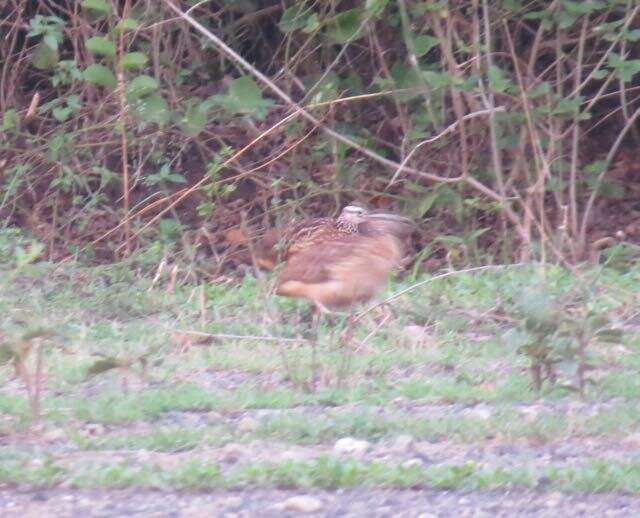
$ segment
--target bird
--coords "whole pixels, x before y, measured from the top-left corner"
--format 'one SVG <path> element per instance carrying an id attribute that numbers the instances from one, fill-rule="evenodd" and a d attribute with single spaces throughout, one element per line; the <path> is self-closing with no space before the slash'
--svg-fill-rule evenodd
<path id="1" fill-rule="evenodd" d="M 295 255 L 314 245 L 345 234 L 355 234 L 368 215 L 368 211 L 359 205 L 347 205 L 342 210 L 338 218 L 323 217 L 304 220 L 297 223 L 286 229 L 278 228 L 271 228 L 258 243 L 256 247 L 256 265 L 266 270 L 272 270 L 280 261 L 288 261 Z"/>
<path id="2" fill-rule="evenodd" d="M 280 296 L 305 299 L 313 303 L 320 313 L 331 313 L 335 310 L 349 308 L 356 304 L 365 302 L 373 298 L 388 280 L 392 271 L 398 268 L 404 255 L 404 242 L 412 230 L 411 222 L 407 218 L 389 213 L 370 213 L 361 207 L 347 206 L 335 222 L 320 222 L 298 229 L 286 250 L 285 265 L 277 279 L 275 293 Z"/>

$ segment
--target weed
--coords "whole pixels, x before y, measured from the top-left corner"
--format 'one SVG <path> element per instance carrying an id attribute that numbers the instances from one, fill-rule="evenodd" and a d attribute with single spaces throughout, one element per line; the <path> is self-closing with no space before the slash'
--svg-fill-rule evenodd
<path id="1" fill-rule="evenodd" d="M 537 287 L 525 287 L 511 303 L 515 310 L 511 312 L 519 321 L 518 325 L 510 329 L 504 336 L 507 343 L 522 352 L 530 361 L 530 371 L 535 389 L 539 391 L 546 380 L 552 385 L 557 383 L 560 372 L 565 376 L 559 383 L 565 388 L 576 390 L 584 397 L 587 383 L 592 381 L 587 375 L 588 371 L 595 368 L 590 350 L 596 343 L 620 343 L 622 339 L 622 332 L 614 327 L 607 313 L 593 303 L 583 301 L 590 299 L 590 293 L 585 290 L 562 298 L 553 298 L 543 283 Z"/>

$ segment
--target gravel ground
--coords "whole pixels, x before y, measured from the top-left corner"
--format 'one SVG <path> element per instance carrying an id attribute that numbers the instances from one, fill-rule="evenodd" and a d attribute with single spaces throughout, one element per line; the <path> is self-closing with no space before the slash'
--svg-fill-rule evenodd
<path id="1" fill-rule="evenodd" d="M 126 491 L 80 491 L 50 490 L 31 492 L 4 490 L 0 492 L 0 515 L 6 518 L 39 518 L 148 516 L 153 517 L 190 517 L 221 516 L 232 518 L 260 516 L 261 518 L 303 515 L 311 516 L 374 517 L 496 517 L 519 516 L 556 517 L 560 514 L 563 518 L 584 516 L 597 517 L 627 517 L 640 515 L 640 498 L 626 495 L 565 495 L 560 493 L 506 492 L 467 493 L 443 491 L 365 490 L 303 493 L 273 490 L 249 490 L 241 492 L 181 493 Z"/>

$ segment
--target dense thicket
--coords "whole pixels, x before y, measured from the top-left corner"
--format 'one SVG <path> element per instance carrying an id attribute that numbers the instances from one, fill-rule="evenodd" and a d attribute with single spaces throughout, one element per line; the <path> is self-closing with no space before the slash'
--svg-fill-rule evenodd
<path id="1" fill-rule="evenodd" d="M 75 252 L 104 260 L 155 243 L 158 250 L 189 250 L 195 242 L 213 253 L 220 267 L 262 229 L 298 213 L 332 213 L 348 200 L 400 210 L 420 222 L 415 248 L 422 251 L 419 261 L 431 256 L 466 262 L 486 253 L 497 259 L 538 256 L 573 261 L 588 257 L 594 240 L 614 238 L 632 241 L 640 234 L 637 149 L 640 81 L 640 5 L 634 0 L 429 0 L 364 0 L 298 1 L 248 0 L 185 1 L 161 0 L 6 0 L 0 10 L 0 112 L 0 212 L 4 225 L 18 224 L 37 236 L 53 259 Z M 236 51 L 251 67 L 230 56 L 228 49 Z M 174 6 L 201 25 L 180 16 Z"/>

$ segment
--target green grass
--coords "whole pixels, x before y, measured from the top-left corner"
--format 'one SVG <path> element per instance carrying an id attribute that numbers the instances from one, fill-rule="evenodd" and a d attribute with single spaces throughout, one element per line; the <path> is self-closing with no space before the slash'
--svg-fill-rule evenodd
<path id="1" fill-rule="evenodd" d="M 640 492 L 636 462 L 618 463 L 592 458 L 587 446 L 583 466 L 555 464 L 548 469 L 490 469 L 474 464 L 403 467 L 401 461 L 377 462 L 329 457 L 314 462 L 244 463 L 231 467 L 202 461 L 202 451 L 230 444 L 263 441 L 271 444 L 326 448 L 342 437 L 365 439 L 381 447 L 403 433 L 417 440 L 482 448 L 488 444 L 556 444 L 565 440 L 601 439 L 612 444 L 640 431 L 640 336 L 631 326 L 640 301 L 640 264 L 623 271 L 600 267 L 585 269 L 580 278 L 559 267 L 547 267 L 545 281 L 552 296 L 602 311 L 628 326 L 620 345 L 600 345 L 592 350 L 596 384 L 589 385 L 584 402 L 567 387 L 546 385 L 539 394 L 532 389 L 527 358 L 503 339 L 504 332 L 519 321 L 509 304 L 525 287 L 542 283 L 539 268 L 533 265 L 456 275 L 430 283 L 394 301 L 394 315 L 381 328 L 375 312 L 359 321 L 352 344 L 338 342 L 346 319 L 325 320 L 320 330 L 311 329 L 306 304 L 267 296 L 270 280 L 246 278 L 234 286 L 205 284 L 204 325 L 198 285 L 186 283 L 167 294 L 165 280 L 151 288 L 154 270 L 135 257 L 121 264 L 99 266 L 32 264 L 17 271 L 7 263 L 0 264 L 0 335 L 11 342 L 26 329 L 40 324 L 56 332 L 45 344 L 41 428 L 64 430 L 64 436 L 49 443 L 27 434 L 31 416 L 25 393 L 10 364 L 0 365 L 0 437 L 8 436 L 10 446 L 0 446 L 0 484 L 30 487 L 64 484 L 73 487 L 140 487 L 180 489 L 259 487 L 419 487 L 479 490 L 549 486 L 564 491 L 603 492 L 619 491 Z M 241 336 L 188 344 L 176 339 L 171 330 L 192 330 Z M 91 376 L 88 371 L 100 357 L 129 361 L 142 356 L 145 362 Z M 405 335 L 408 325 L 427 325 L 429 339 L 424 346 L 410 346 Z M 140 451 L 176 457 L 180 465 L 170 469 L 134 457 Z M 94 466 L 87 458 L 107 452 L 125 460 Z M 409 280 L 391 283 L 389 293 L 408 287 Z M 256 425 L 240 430 L 239 422 L 248 415 Z M 307 339 L 298 341 L 259 340 L 261 336 Z M 74 461 L 59 452 L 61 446 L 75 450 Z M 88 425 L 102 424 L 99 434 L 85 433 Z M 314 364 L 310 340 L 318 339 Z M 588 298 L 574 295 L 590 285 Z M 316 388 L 311 389 L 315 365 Z"/>
<path id="2" fill-rule="evenodd" d="M 76 434 L 73 440 L 81 448 L 88 451 L 105 450 L 140 450 L 166 452 L 180 452 L 192 450 L 203 444 L 223 444 L 226 430 L 215 429 L 206 431 L 179 427 L 163 427 L 145 434 L 126 432 L 115 436 L 87 437 Z"/>
<path id="3" fill-rule="evenodd" d="M 640 464 L 636 462 L 608 462 L 596 460 L 579 467 L 571 466 L 551 466 L 535 474 L 525 466 L 520 468 L 486 468 L 472 462 L 458 465 L 406 466 L 375 462 L 370 463 L 326 457 L 312 462 L 289 461 L 279 464 L 252 463 L 224 471 L 219 464 L 193 460 L 170 469 L 149 463 L 141 463 L 135 466 L 125 463 L 90 465 L 80 463 L 64 467 L 52 458 L 36 464 L 16 461 L 3 462 L 0 468 L 0 485 L 28 485 L 32 487 L 52 487 L 65 480 L 68 487 L 81 489 L 98 488 L 138 488 L 170 490 L 235 489 L 250 487 L 262 487 L 331 490 L 358 487 L 430 489 L 471 491 L 509 489 L 532 489 L 539 488 L 577 493 L 621 492 L 640 495 Z"/>

